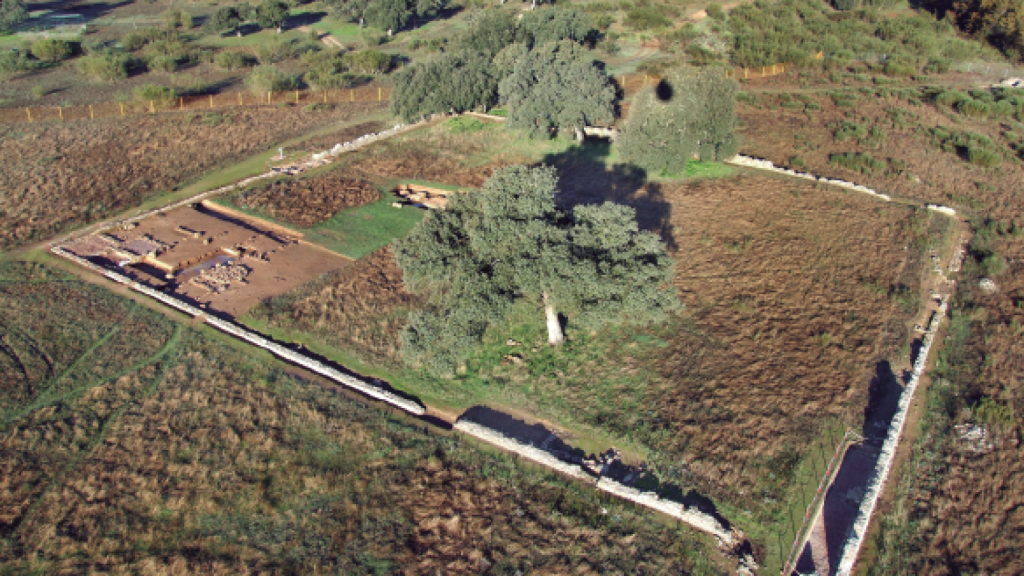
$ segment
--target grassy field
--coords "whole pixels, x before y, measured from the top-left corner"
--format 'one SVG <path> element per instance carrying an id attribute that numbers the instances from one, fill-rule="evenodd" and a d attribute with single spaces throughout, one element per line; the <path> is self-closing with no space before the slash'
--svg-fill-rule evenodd
<path id="1" fill-rule="evenodd" d="M 501 455 L 330 392 L 274 363 L 265 363 L 111 293 L 37 263 L 0 264 L 0 309 L 4 310 L 0 359 L 4 361 L 0 498 L 0 568 L 6 572 L 173 571 L 235 574 L 238 570 L 365 573 L 476 573 L 480 571 L 554 573 L 725 573 L 720 559 L 704 538 L 654 520 L 647 513 Z M 95 310 L 95 315 L 71 314 L 73 306 Z M 69 374 L 80 374 L 69 389 L 62 383 Z"/>

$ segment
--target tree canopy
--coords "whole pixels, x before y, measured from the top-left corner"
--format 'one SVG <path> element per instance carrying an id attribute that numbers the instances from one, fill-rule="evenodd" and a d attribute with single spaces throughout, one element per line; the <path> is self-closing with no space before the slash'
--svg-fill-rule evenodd
<path id="1" fill-rule="evenodd" d="M 22 0 L 3 0 L 0 6 L 0 30 L 6 30 L 26 20 L 29 16 Z"/>
<path id="2" fill-rule="evenodd" d="M 660 239 L 653 233 L 639 230 L 633 208 L 611 203 L 576 207 L 569 212 L 558 209 L 555 202 L 558 181 L 553 167 L 510 166 L 497 171 L 478 191 L 452 197 L 447 210 L 430 212 L 405 239 L 395 244 L 396 256 L 409 289 L 428 295 L 428 307 L 412 314 L 402 340 L 405 361 L 445 376 L 453 373 L 491 324 L 502 320 L 516 302 L 530 303 L 545 314 L 550 344 L 557 345 L 564 340 L 558 313 L 585 330 L 609 324 L 644 323 L 661 318 L 681 306 L 671 285 L 674 264 Z"/>
<path id="3" fill-rule="evenodd" d="M 738 152 L 739 142 L 735 134 L 735 99 L 738 85 L 732 80 L 727 79 L 721 69 L 708 67 L 702 69 L 686 68 L 669 71 L 658 86 L 645 88 L 635 99 L 617 143 L 622 158 L 656 174 L 681 174 L 685 169 L 687 161 L 695 157 L 705 160 L 724 160 L 732 157 Z"/>
<path id="4" fill-rule="evenodd" d="M 290 13 L 288 4 L 281 0 L 267 0 L 256 8 L 256 21 L 259 26 L 263 28 L 276 28 L 280 33 L 280 28 L 288 17 Z"/>
<path id="5" fill-rule="evenodd" d="M 204 23 L 204 27 L 217 32 L 230 31 L 235 29 L 246 20 L 237 7 L 221 7 Z M 248 13 L 248 6 L 246 6 L 246 13 Z"/>
<path id="6" fill-rule="evenodd" d="M 583 136 L 583 127 L 597 123 L 607 123 L 613 120 L 616 91 L 610 79 L 584 49 L 572 41 L 564 40 L 546 44 L 518 57 L 512 67 L 512 72 L 500 82 L 498 90 L 501 102 L 509 104 L 509 127 L 528 130 L 532 136 L 548 137 L 556 130 L 573 131 L 580 140 Z"/>
<path id="7" fill-rule="evenodd" d="M 433 17 L 446 6 L 446 0 L 327 0 L 326 4 L 334 14 L 346 20 L 355 22 L 365 18 L 367 23 L 379 29 L 397 31 L 403 28 L 414 15 L 420 17 Z"/>
<path id="8" fill-rule="evenodd" d="M 593 21 L 589 15 L 579 10 L 572 8 L 533 10 L 524 15 L 520 23 L 520 28 L 531 38 L 534 45 L 541 45 L 562 40 L 571 40 L 580 44 L 590 41 L 596 31 Z"/>
<path id="9" fill-rule="evenodd" d="M 395 74 L 391 108 L 393 113 L 409 123 L 432 113 L 462 112 L 494 101 L 497 82 L 492 69 L 491 60 L 486 54 L 477 52 L 461 52 L 443 55 L 428 62 L 405 67 Z"/>

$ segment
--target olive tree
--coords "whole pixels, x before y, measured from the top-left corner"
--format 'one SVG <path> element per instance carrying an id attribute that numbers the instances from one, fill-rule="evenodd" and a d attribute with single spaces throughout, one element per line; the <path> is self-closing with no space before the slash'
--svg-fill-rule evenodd
<path id="1" fill-rule="evenodd" d="M 736 82 L 725 77 L 721 69 L 708 67 L 703 69 L 687 68 L 669 71 L 658 86 L 645 88 L 635 99 L 617 143 L 621 157 L 655 174 L 678 174 L 684 172 L 688 160 L 695 158 L 705 161 L 730 159 L 738 152 L 739 141 L 734 133 L 736 124 L 735 103 L 737 88 Z"/>
<path id="2" fill-rule="evenodd" d="M 582 47 L 568 39 L 542 45 L 516 59 L 510 74 L 501 81 L 498 88 L 500 101 L 508 104 L 509 112 L 508 123 L 510 127 L 528 130 L 532 136 L 550 136 L 553 132 L 561 130 L 573 132 L 578 140 L 582 140 L 584 126 L 611 122 L 614 118 L 615 89 L 607 75 Z"/>
<path id="3" fill-rule="evenodd" d="M 545 317 L 550 345 L 561 345 L 564 339 L 559 313 L 585 330 L 608 324 L 641 323 L 657 320 L 680 305 L 671 283 L 674 265 L 658 235 L 639 230 L 633 208 L 612 203 L 582 206 L 564 212 L 556 206 L 557 179 L 553 167 L 509 166 L 495 172 L 479 191 L 452 196 L 447 210 L 430 212 L 407 237 L 395 245 L 397 260 L 409 289 L 427 295 L 428 307 L 413 313 L 402 338 L 404 360 L 439 374 L 451 374 L 481 338 L 489 325 L 505 318 L 511 306 L 521 301 L 532 305 Z"/>

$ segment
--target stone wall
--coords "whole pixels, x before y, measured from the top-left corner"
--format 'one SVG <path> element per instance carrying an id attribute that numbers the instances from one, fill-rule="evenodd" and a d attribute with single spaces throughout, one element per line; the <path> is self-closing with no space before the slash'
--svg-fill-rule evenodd
<path id="1" fill-rule="evenodd" d="M 206 316 L 204 311 L 178 299 L 132 280 L 117 272 L 100 267 L 57 246 L 50 248 L 54 254 L 72 261 L 91 270 L 193 317 L 203 316 L 206 323 L 222 331 L 266 350 L 277 356 L 371 397 L 385 402 L 415 415 L 425 415 L 425 409 L 418 403 L 344 373 L 295 351 L 264 338 L 260 335 L 238 325 L 212 316 Z"/>
<path id="2" fill-rule="evenodd" d="M 606 477 L 596 478 L 579 465 L 563 461 L 546 451 L 518 440 L 486 426 L 461 418 L 454 426 L 455 429 L 550 468 L 591 485 L 595 485 L 597 489 L 669 515 L 697 529 L 714 535 L 724 547 L 732 548 L 739 540 L 736 534 L 722 526 L 713 516 L 692 507 L 688 508 L 681 503 L 661 498 L 655 492 L 644 492 Z"/>
<path id="3" fill-rule="evenodd" d="M 933 316 L 926 331 L 921 349 L 913 367 L 912 377 L 904 389 L 900 397 L 897 410 L 893 417 L 875 469 L 869 482 L 856 519 L 847 536 L 836 574 L 840 576 L 847 576 L 851 574 L 868 529 L 871 517 L 883 490 L 895 458 L 896 452 L 914 394 L 927 364 L 929 352 L 940 324 L 946 313 L 949 299 L 942 301 L 937 311 Z"/>

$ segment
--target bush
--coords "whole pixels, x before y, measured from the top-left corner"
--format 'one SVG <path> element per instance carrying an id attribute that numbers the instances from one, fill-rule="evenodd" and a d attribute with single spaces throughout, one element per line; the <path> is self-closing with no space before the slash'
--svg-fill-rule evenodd
<path id="1" fill-rule="evenodd" d="M 968 147 L 967 152 L 968 160 L 975 165 L 987 168 L 995 167 L 1001 164 L 1002 160 L 1001 155 L 996 152 L 980 147 Z"/>
<path id="2" fill-rule="evenodd" d="M 155 107 L 159 107 L 166 108 L 174 105 L 178 97 L 174 88 L 152 84 L 147 84 L 134 88 L 133 93 L 135 99 L 148 104 L 152 102 Z"/>
<path id="3" fill-rule="evenodd" d="M 721 5 L 714 3 L 710 3 L 705 9 L 708 17 L 717 20 L 721 21 L 726 19 L 726 15 Z"/>
<path id="4" fill-rule="evenodd" d="M 214 65 L 225 70 L 235 70 L 253 65 L 251 59 L 242 52 L 232 51 L 224 51 L 216 54 L 213 61 Z"/>
<path id="5" fill-rule="evenodd" d="M 46 90 L 41 86 L 37 85 L 32 87 L 31 91 L 34 99 L 40 99 L 46 94 Z"/>
<path id="6" fill-rule="evenodd" d="M 847 121 L 842 121 L 835 132 L 834 137 L 835 141 L 842 142 L 853 138 L 858 140 L 864 138 L 867 134 L 866 129 L 861 125 Z"/>
<path id="7" fill-rule="evenodd" d="M 970 118 L 987 118 L 990 114 L 990 108 L 988 104 L 978 100 L 968 99 L 957 103 L 956 108 L 959 113 Z"/>
<path id="8" fill-rule="evenodd" d="M 147 68 L 153 72 L 174 73 L 178 68 L 178 60 L 175 58 L 170 56 L 158 55 L 158 56 L 151 57 L 147 63 Z"/>
<path id="9" fill-rule="evenodd" d="M 458 134 L 477 132 L 484 129 L 485 125 L 483 122 L 478 119 L 464 116 L 458 116 L 448 121 L 447 124 L 448 130 L 453 133 Z"/>
<path id="10" fill-rule="evenodd" d="M 32 43 L 31 48 L 31 52 L 34 57 L 45 62 L 57 62 L 66 58 L 72 54 L 72 48 L 69 43 L 58 39 L 43 38 Z"/>
<path id="11" fill-rule="evenodd" d="M 110 81 L 127 77 L 130 64 L 134 61 L 128 55 L 115 53 L 88 55 L 78 59 L 75 63 L 78 69 L 82 74 L 98 80 Z"/>
<path id="12" fill-rule="evenodd" d="M 347 70 L 358 73 L 376 75 L 387 73 L 391 69 L 392 63 L 391 55 L 372 50 L 361 50 L 363 51 L 349 52 L 345 53 L 341 59 L 342 64 Z"/>
<path id="13" fill-rule="evenodd" d="M 889 76 L 906 77 L 912 77 L 917 74 L 917 70 L 913 65 L 890 60 L 884 67 L 884 73 Z"/>
<path id="14" fill-rule="evenodd" d="M 294 90 L 299 88 L 299 82 L 297 78 L 282 72 L 273 66 L 269 66 L 261 65 L 254 68 L 252 72 L 246 79 L 246 85 L 255 93 L 261 95 L 271 92 L 277 91 Z"/>
<path id="15" fill-rule="evenodd" d="M 659 28 L 665 28 L 671 26 L 672 22 L 659 11 L 652 7 L 637 7 L 629 10 L 623 24 L 635 30 L 647 30 Z"/>
<path id="16" fill-rule="evenodd" d="M 970 100 L 970 96 L 962 92 L 956 91 L 947 91 L 939 94 L 935 97 L 936 104 L 952 107 L 963 101 Z"/>
<path id="17" fill-rule="evenodd" d="M 833 5 L 836 10 L 844 11 L 848 11 L 853 10 L 857 7 L 857 0 L 834 0 Z"/>
<path id="18" fill-rule="evenodd" d="M 20 72 L 33 70 L 41 66 L 38 61 L 28 58 L 26 54 L 7 50 L 0 50 L 0 77 L 6 76 Z"/>
<path id="19" fill-rule="evenodd" d="M 837 165 L 862 174 L 869 174 L 880 170 L 884 170 L 886 166 L 885 162 L 875 159 L 870 155 L 859 153 L 849 153 L 845 154 L 832 154 L 830 157 L 830 164 Z"/>

